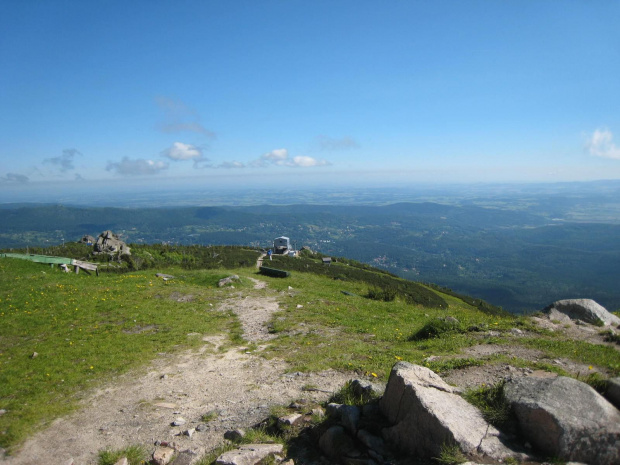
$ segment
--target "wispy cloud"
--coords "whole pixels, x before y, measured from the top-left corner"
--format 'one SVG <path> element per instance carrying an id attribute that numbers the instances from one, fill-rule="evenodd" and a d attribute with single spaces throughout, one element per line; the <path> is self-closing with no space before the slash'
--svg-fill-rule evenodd
<path id="1" fill-rule="evenodd" d="M 14 183 L 23 184 L 28 182 L 29 180 L 28 176 L 20 174 L 14 173 L 8 173 L 4 176 L 0 178 L 0 182 L 7 183 Z"/>
<path id="2" fill-rule="evenodd" d="M 589 138 L 586 146 L 590 154 L 591 155 L 605 158 L 620 159 L 620 148 L 615 145 L 613 141 L 613 135 L 611 131 L 607 129 L 597 129 Z"/>
<path id="3" fill-rule="evenodd" d="M 318 145 L 321 150 L 332 151 L 355 149 L 359 148 L 360 146 L 355 140 L 350 137 L 346 136 L 341 138 L 333 138 L 329 136 L 323 135 L 319 135 L 316 139 Z"/>
<path id="4" fill-rule="evenodd" d="M 181 101 L 162 96 L 156 97 L 156 102 L 159 107 L 164 113 L 164 120 L 157 124 L 157 128 L 162 132 L 167 133 L 190 132 L 201 134 L 209 138 L 216 138 L 216 133 L 204 127 L 200 122 L 200 117 L 198 113 Z"/>
<path id="5" fill-rule="evenodd" d="M 82 156 L 82 153 L 76 149 L 72 148 L 63 150 L 62 155 L 55 157 L 45 159 L 43 163 L 49 164 L 58 169 L 63 173 L 74 169 L 74 159 L 77 155 Z"/>
<path id="6" fill-rule="evenodd" d="M 237 161 L 233 161 L 231 162 L 224 162 L 216 166 L 215 167 L 215 168 L 226 169 L 238 169 L 245 168 L 245 165 L 242 163 Z"/>
<path id="7" fill-rule="evenodd" d="M 127 157 L 125 157 L 119 162 L 108 162 L 106 170 L 119 175 L 128 176 L 153 175 L 169 168 L 169 164 L 165 162 L 141 159 L 136 159 L 132 160 Z"/>
<path id="8" fill-rule="evenodd" d="M 250 166 L 255 168 L 266 167 L 271 165 L 293 167 L 307 167 L 326 166 L 331 164 L 330 162 L 313 158 L 308 156 L 297 156 L 290 158 L 287 149 L 281 148 L 283 149 L 276 149 L 264 154 L 258 159 L 251 162 Z"/>

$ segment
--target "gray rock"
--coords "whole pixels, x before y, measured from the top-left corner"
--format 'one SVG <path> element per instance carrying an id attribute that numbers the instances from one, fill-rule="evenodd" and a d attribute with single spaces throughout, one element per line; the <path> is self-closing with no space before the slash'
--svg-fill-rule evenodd
<path id="1" fill-rule="evenodd" d="M 373 403 L 369 404 L 364 404 L 362 407 L 362 415 L 365 417 L 370 417 L 377 416 L 381 414 L 381 411 L 378 403 Z"/>
<path id="2" fill-rule="evenodd" d="M 546 312 L 549 319 L 549 320 L 562 323 L 569 323 L 573 320 L 567 315 L 563 313 L 552 307 Z"/>
<path id="3" fill-rule="evenodd" d="M 511 456 L 515 457 L 519 455 L 503 444 L 499 438 L 500 432 L 485 421 L 477 409 L 455 393 L 455 389 L 448 385 L 436 374 L 427 368 L 405 362 L 398 362 L 392 369 L 385 393 L 380 402 L 381 410 L 392 426 L 384 429 L 382 433 L 385 439 L 397 445 L 397 447 L 413 455 L 425 457 L 438 457 L 443 443 L 455 443 L 466 453 L 478 453 L 499 460 Z"/>
<path id="4" fill-rule="evenodd" d="M 372 434 L 366 430 L 360 429 L 357 434 L 357 438 L 368 448 L 381 455 L 385 455 L 385 443 L 383 439 L 379 437 Z"/>
<path id="5" fill-rule="evenodd" d="M 620 377 L 616 377 L 608 380 L 607 390 L 606 391 L 605 396 L 616 408 L 620 409 Z"/>
<path id="6" fill-rule="evenodd" d="M 294 425 L 298 423 L 303 419 L 303 415 L 298 413 L 294 413 L 286 416 L 280 417 L 278 419 L 278 426 L 282 427 L 283 426 L 290 426 Z"/>
<path id="7" fill-rule="evenodd" d="M 620 318 L 610 313 L 603 307 L 593 300 L 589 299 L 566 299 L 557 301 L 546 307 L 543 311 L 548 314 L 554 309 L 566 315 L 572 320 L 582 320 L 588 323 L 594 324 L 615 325 L 620 325 Z"/>
<path id="8" fill-rule="evenodd" d="M 237 429 L 233 430 L 229 430 L 224 433 L 224 438 L 231 441 L 235 441 L 244 437 L 245 437 L 246 433 L 245 430 L 241 429 Z"/>
<path id="9" fill-rule="evenodd" d="M 185 451 L 181 452 L 174 458 L 174 459 L 170 465 L 189 465 L 194 461 L 196 457 L 195 453 L 188 450 Z"/>
<path id="10" fill-rule="evenodd" d="M 130 255 L 130 249 L 125 242 L 121 241 L 116 234 L 109 230 L 103 232 L 99 235 L 95 244 L 94 245 L 94 253 L 97 254 L 106 253 L 111 255 L 118 254 L 125 255 Z"/>
<path id="11" fill-rule="evenodd" d="M 326 411 L 329 416 L 334 416 L 332 417 L 340 418 L 340 411 L 343 406 L 342 404 L 333 403 L 329 403 L 326 407 Z"/>
<path id="12" fill-rule="evenodd" d="M 229 451 L 219 456 L 216 460 L 215 465 L 255 465 L 270 456 L 282 453 L 283 449 L 283 444 L 249 444 L 240 447 L 235 450 Z"/>
<path id="13" fill-rule="evenodd" d="M 153 458 L 152 462 L 156 465 L 167 465 L 172 459 L 174 455 L 175 451 L 173 448 L 165 446 L 158 446 L 153 453 Z"/>
<path id="14" fill-rule="evenodd" d="M 218 282 L 218 287 L 222 287 L 231 284 L 235 281 L 237 281 L 240 279 L 238 275 L 232 275 L 225 278 L 220 279 Z"/>
<path id="15" fill-rule="evenodd" d="M 198 425 L 197 424 L 196 431 L 200 432 L 204 432 L 204 431 L 208 430 L 208 425 L 204 423 L 202 423 Z"/>
<path id="16" fill-rule="evenodd" d="M 526 438 L 544 454 L 566 460 L 582 461 L 599 465 L 610 465 L 620 463 L 620 412 L 610 403 L 587 384 L 568 377 L 544 378 L 524 377 L 509 380 L 504 387 L 504 393 L 507 400 L 512 406 L 518 419 L 520 429 Z"/>
<path id="17" fill-rule="evenodd" d="M 113 464 L 115 465 L 129 465 L 129 462 L 127 457 L 122 457 Z"/>
<path id="18" fill-rule="evenodd" d="M 183 434 L 187 436 L 191 439 L 191 438 L 196 431 L 196 429 L 194 428 L 190 428 L 184 431 L 183 430 Z"/>
<path id="19" fill-rule="evenodd" d="M 356 406 L 344 405 L 340 410 L 340 415 L 341 421 L 343 425 L 351 435 L 356 435 L 361 414 L 360 409 Z"/>
<path id="20" fill-rule="evenodd" d="M 343 456 L 354 454 L 356 450 L 353 439 L 347 434 L 342 426 L 337 425 L 329 428 L 319 439 L 319 447 L 324 454 L 330 458 L 334 459 L 338 459 Z"/>
<path id="21" fill-rule="evenodd" d="M 186 422 L 187 421 L 183 418 L 181 417 L 177 417 L 172 423 L 173 426 L 181 426 L 185 424 Z"/>
<path id="22" fill-rule="evenodd" d="M 365 402 L 367 402 L 382 395 L 384 390 L 382 386 L 379 386 L 367 381 L 355 379 L 351 381 L 351 389 L 355 395 L 361 398 Z"/>

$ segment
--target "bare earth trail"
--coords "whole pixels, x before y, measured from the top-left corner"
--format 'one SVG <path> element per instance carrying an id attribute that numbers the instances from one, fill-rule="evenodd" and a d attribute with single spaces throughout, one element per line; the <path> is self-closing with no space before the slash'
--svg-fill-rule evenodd
<path id="1" fill-rule="evenodd" d="M 191 450 L 201 455 L 222 443 L 224 432 L 228 429 L 251 426 L 268 417 L 270 406 L 285 405 L 296 399 L 324 400 L 347 381 L 351 376 L 334 371 L 306 374 L 299 373 L 287 374 L 285 362 L 265 359 L 239 348 L 218 353 L 218 348 L 228 340 L 224 335 L 203 338 L 205 343 L 201 350 L 162 356 L 151 364 L 145 374 L 128 374 L 114 380 L 89 396 L 75 413 L 55 421 L 46 429 L 30 438 L 16 455 L 0 460 L 5 465 L 65 464 L 84 465 L 96 463 L 98 451 L 107 448 L 116 449 L 134 444 L 153 445 L 156 440 L 175 443 L 179 450 Z M 241 321 L 246 341 L 259 344 L 271 338 L 265 326 L 279 307 L 275 297 L 235 297 L 223 302 L 219 310 L 233 310 Z M 204 431 L 196 431 L 191 438 L 181 433 L 202 424 Z M 211 412 L 218 414 L 214 420 L 202 422 L 201 417 Z M 172 422 L 180 417 L 187 421 L 183 426 L 171 426 Z M 266 286 L 263 281 L 252 279 L 257 290 Z M 303 391 L 304 385 L 311 385 L 321 391 Z"/>

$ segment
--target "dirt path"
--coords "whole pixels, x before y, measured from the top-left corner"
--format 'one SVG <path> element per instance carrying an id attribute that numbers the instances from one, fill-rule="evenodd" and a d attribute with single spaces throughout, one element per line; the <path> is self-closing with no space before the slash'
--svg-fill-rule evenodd
<path id="1" fill-rule="evenodd" d="M 72 459 L 75 465 L 95 464 L 98 451 L 106 448 L 117 449 L 133 444 L 153 445 L 156 440 L 174 442 L 181 451 L 189 449 L 200 455 L 221 444 L 225 430 L 240 427 L 248 427 L 267 417 L 271 406 L 287 404 L 293 400 L 303 398 L 320 401 L 326 399 L 329 394 L 315 391 L 307 392 L 302 389 L 307 384 L 324 391 L 333 392 L 342 386 L 351 376 L 333 371 L 308 374 L 297 373 L 285 374 L 286 364 L 280 361 L 265 360 L 240 348 L 219 352 L 219 348 L 226 340 L 225 335 L 203 338 L 205 344 L 200 350 L 163 356 L 152 363 L 145 374 L 128 374 L 112 381 L 106 386 L 89 396 L 76 413 L 57 420 L 48 428 L 28 440 L 18 454 L 0 462 L 9 465 L 66 464 Z M 272 337 L 265 326 L 279 306 L 273 297 L 246 297 L 227 300 L 220 306 L 221 310 L 233 310 L 241 320 L 246 341 L 260 343 Z M 204 423 L 200 417 L 213 411 L 218 415 L 214 420 Z M 195 432 L 191 438 L 181 433 L 186 430 L 200 426 L 205 430 Z M 180 416 L 188 422 L 182 426 L 170 426 Z M 264 281 L 254 280 L 255 288 L 264 287 Z"/>

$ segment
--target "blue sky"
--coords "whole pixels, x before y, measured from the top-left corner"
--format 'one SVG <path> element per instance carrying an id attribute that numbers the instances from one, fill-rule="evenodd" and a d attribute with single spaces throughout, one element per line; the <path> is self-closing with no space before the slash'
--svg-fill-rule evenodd
<path id="1" fill-rule="evenodd" d="M 382 184 L 428 182 L 524 182 L 620 179 L 620 2 L 616 1 L 323 1 L 36 1 L 6 0 L 0 18 L 0 190 L 61 183 L 63 187 L 134 182 L 157 187 L 193 185 L 236 187 L 278 182 L 309 186 L 321 180 Z"/>

